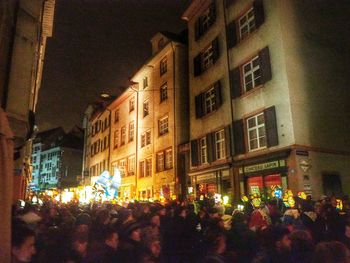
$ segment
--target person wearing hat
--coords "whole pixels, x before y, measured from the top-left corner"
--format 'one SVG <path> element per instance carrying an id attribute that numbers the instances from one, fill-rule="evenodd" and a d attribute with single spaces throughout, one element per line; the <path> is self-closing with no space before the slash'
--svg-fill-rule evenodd
<path id="1" fill-rule="evenodd" d="M 140 256 L 142 252 L 141 235 L 141 229 L 142 227 L 140 223 L 136 221 L 132 220 L 133 221 L 129 221 L 121 226 L 120 232 L 121 236 L 120 249 L 118 256 L 120 260 L 120 262 L 131 263 L 137 263 Z"/>

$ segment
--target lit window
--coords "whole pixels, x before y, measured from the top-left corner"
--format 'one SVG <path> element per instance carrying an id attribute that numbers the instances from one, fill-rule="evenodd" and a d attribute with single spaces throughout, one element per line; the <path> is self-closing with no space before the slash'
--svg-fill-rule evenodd
<path id="1" fill-rule="evenodd" d="M 158 153 L 157 154 L 157 171 L 159 172 L 164 171 L 164 153 L 163 151 Z"/>
<path id="2" fill-rule="evenodd" d="M 114 148 L 117 148 L 119 143 L 119 130 L 116 130 L 114 133 Z"/>
<path id="3" fill-rule="evenodd" d="M 221 131 L 215 132 L 215 140 L 216 148 L 215 146 L 216 152 L 216 159 L 218 160 L 222 159 L 226 157 L 225 146 L 225 135 L 224 130 L 219 130 Z"/>
<path id="4" fill-rule="evenodd" d="M 266 135 L 265 124 L 264 113 L 262 113 L 247 119 L 247 127 L 248 135 L 249 149 L 250 151 L 259 149 L 267 147 L 266 146 Z"/>
<path id="5" fill-rule="evenodd" d="M 125 171 L 126 163 L 125 159 L 123 159 L 119 161 L 119 165 L 118 166 L 122 177 L 124 177 L 126 175 Z"/>
<path id="6" fill-rule="evenodd" d="M 153 159 L 150 158 L 146 159 L 142 161 L 140 161 L 140 177 L 144 177 L 151 176 L 152 174 L 152 160 Z"/>
<path id="7" fill-rule="evenodd" d="M 206 137 L 204 137 L 200 139 L 200 153 L 201 163 L 203 164 L 207 163 L 207 146 Z"/>
<path id="8" fill-rule="evenodd" d="M 168 133 L 168 116 L 164 117 L 159 120 L 159 135 L 162 135 Z"/>
<path id="9" fill-rule="evenodd" d="M 134 139 L 134 121 L 133 121 L 129 123 L 129 142 L 132 142 Z"/>
<path id="10" fill-rule="evenodd" d="M 252 8 L 246 12 L 239 20 L 239 27 L 240 39 L 242 39 L 244 38 L 252 32 L 256 27 L 254 13 L 253 8 Z"/>
<path id="11" fill-rule="evenodd" d="M 261 84 L 261 72 L 259 62 L 259 57 L 257 56 L 250 61 L 242 66 L 243 72 L 243 77 L 244 91 L 248 91 Z"/>
<path id="12" fill-rule="evenodd" d="M 162 75 L 167 72 L 167 58 L 163 58 L 160 63 L 160 75 Z"/>
<path id="13" fill-rule="evenodd" d="M 149 130 L 147 131 L 142 133 L 141 136 L 141 148 L 147 145 L 151 144 L 151 131 Z"/>
<path id="14" fill-rule="evenodd" d="M 126 128 L 124 125 L 121 129 L 121 145 L 124 145 L 126 140 Z"/>
<path id="15" fill-rule="evenodd" d="M 201 70 L 204 71 L 210 67 L 213 63 L 213 46 L 211 43 L 201 54 Z"/>
<path id="16" fill-rule="evenodd" d="M 149 115 L 149 100 L 147 100 L 143 102 L 143 117 L 147 117 L 145 116 Z"/>
<path id="17" fill-rule="evenodd" d="M 134 175 L 135 167 L 135 156 L 132 156 L 128 158 L 128 175 Z"/>
<path id="18" fill-rule="evenodd" d="M 167 83 L 166 83 L 160 87 L 160 102 L 161 102 L 167 99 L 168 95 L 167 94 Z"/>
<path id="19" fill-rule="evenodd" d="M 172 149 L 169 149 L 165 151 L 165 169 L 171 169 L 173 166 L 173 160 L 172 153 Z"/>
<path id="20" fill-rule="evenodd" d="M 215 110 L 216 109 L 215 104 L 215 91 L 214 87 L 213 87 L 205 93 L 205 109 L 207 114 Z"/>
<path id="21" fill-rule="evenodd" d="M 131 100 L 130 98 L 129 105 L 129 112 L 132 112 L 134 110 L 135 106 L 135 100 L 133 97 Z"/>

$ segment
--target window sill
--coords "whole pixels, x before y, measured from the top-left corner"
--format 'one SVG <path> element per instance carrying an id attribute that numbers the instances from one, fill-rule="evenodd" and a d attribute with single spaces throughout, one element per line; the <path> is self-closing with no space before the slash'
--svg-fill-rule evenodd
<path id="1" fill-rule="evenodd" d="M 248 91 L 241 94 L 239 97 L 235 98 L 236 99 L 244 98 L 251 95 L 252 94 L 256 92 L 264 87 L 264 84 L 261 84 Z"/>

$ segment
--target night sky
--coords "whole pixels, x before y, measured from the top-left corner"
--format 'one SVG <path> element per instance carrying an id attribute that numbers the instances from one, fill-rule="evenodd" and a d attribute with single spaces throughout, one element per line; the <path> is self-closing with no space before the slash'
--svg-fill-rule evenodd
<path id="1" fill-rule="evenodd" d="M 49 38 L 45 57 L 43 77 L 37 108 L 37 122 L 40 131 L 61 126 L 67 131 L 75 125 L 82 126 L 83 113 L 88 104 L 96 99 L 101 92 L 107 92 L 113 95 L 118 95 L 122 87 L 127 85 L 128 80 L 151 55 L 150 38 L 159 31 L 169 31 L 177 33 L 186 28 L 186 22 L 180 19 L 183 12 L 189 4 L 191 0 L 56 0 L 56 4 L 53 37 Z"/>

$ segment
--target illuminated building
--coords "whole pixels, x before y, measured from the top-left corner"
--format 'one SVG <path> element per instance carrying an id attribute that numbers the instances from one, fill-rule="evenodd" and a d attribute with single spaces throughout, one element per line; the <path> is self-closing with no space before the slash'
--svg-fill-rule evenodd
<path id="1" fill-rule="evenodd" d="M 290 188 L 294 192 L 303 191 L 317 199 L 324 194 L 335 194 L 348 193 L 350 189 L 349 164 L 350 140 L 346 137 L 349 130 L 349 93 L 347 89 L 349 76 L 344 69 L 348 69 L 349 61 L 344 54 L 349 54 L 349 37 L 339 33 L 339 28 L 345 28 L 349 25 L 346 12 L 348 4 L 330 5 L 327 1 L 321 2 L 279 0 L 281 1 L 231 1 L 207 1 L 194 0 L 184 13 L 183 18 L 188 21 L 189 39 L 190 120 L 190 131 L 192 164 L 190 174 L 192 185 L 204 187 L 212 183 L 221 193 L 225 187 L 222 175 L 224 165 L 228 165 L 234 199 L 238 200 L 241 194 L 259 194 L 268 197 L 278 188 Z M 231 162 L 226 158 L 217 164 L 219 143 L 223 137 L 217 133 L 221 129 L 225 130 L 228 124 L 231 128 L 225 139 L 232 138 L 230 148 L 226 147 L 226 157 L 232 157 Z M 220 79 L 221 100 L 213 100 L 217 95 L 214 84 Z M 215 151 L 210 150 L 213 144 Z"/>

